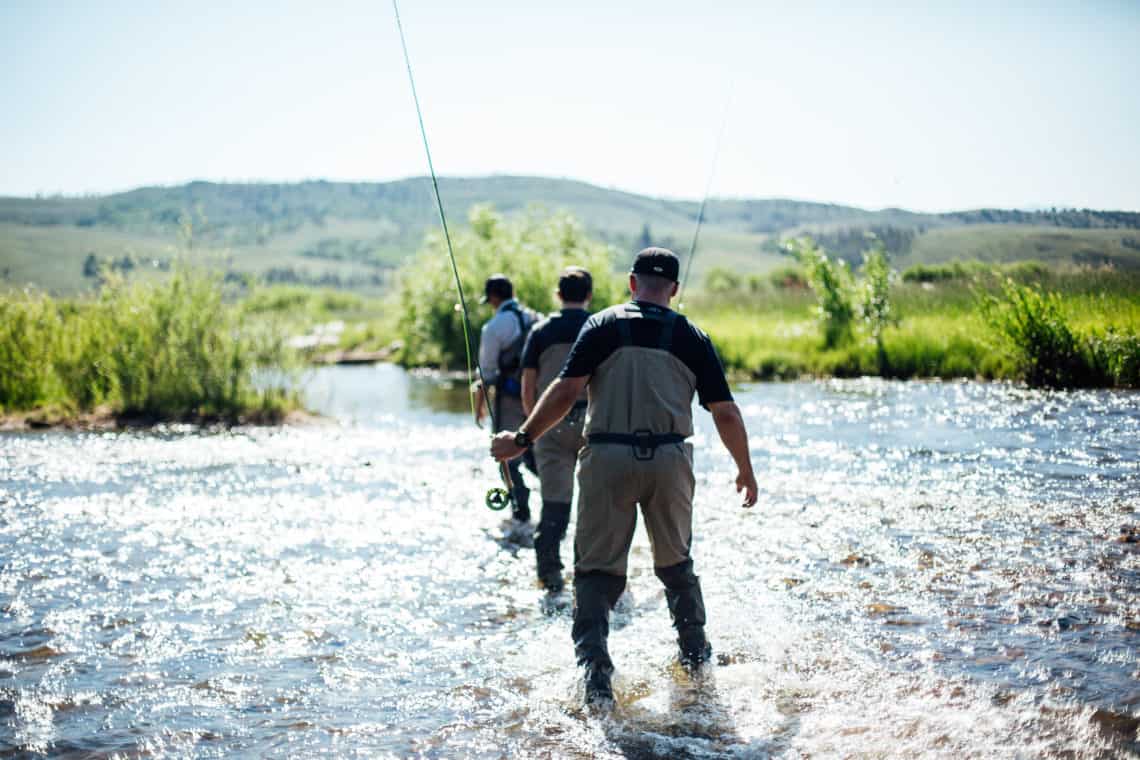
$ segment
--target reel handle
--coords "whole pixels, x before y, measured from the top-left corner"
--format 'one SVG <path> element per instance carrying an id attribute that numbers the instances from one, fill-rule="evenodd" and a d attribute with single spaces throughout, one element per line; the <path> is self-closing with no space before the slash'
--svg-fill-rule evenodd
<path id="1" fill-rule="evenodd" d="M 512 494 L 513 488 L 513 484 L 510 472 L 507 463 L 504 462 L 500 464 L 500 471 L 503 482 L 506 487 L 495 487 L 488 490 L 485 497 L 485 505 L 493 511 L 500 511 L 513 504 L 513 499 Z"/>
<path id="2" fill-rule="evenodd" d="M 485 497 L 485 505 L 493 511 L 500 511 L 506 508 L 511 502 L 509 491 L 500 487 L 495 487 L 488 490 Z"/>

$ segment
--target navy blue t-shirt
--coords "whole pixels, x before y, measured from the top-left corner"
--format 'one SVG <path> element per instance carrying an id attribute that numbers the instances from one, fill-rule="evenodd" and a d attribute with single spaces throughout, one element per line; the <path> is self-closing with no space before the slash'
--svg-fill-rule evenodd
<path id="1" fill-rule="evenodd" d="M 699 403 L 707 408 L 709 404 L 733 400 L 723 368 L 709 337 L 679 313 L 673 322 L 673 335 L 669 350 L 692 371 L 696 379 L 696 387 Z M 617 314 L 628 307 L 624 303 L 599 312 L 587 320 L 571 350 L 560 376 L 567 378 L 590 376 L 622 343 Z M 632 345 L 653 348 L 660 346 L 662 322 L 656 319 L 625 319 L 629 326 Z M 644 313 L 665 312 L 669 309 L 646 302 L 635 302 Z"/>
<path id="2" fill-rule="evenodd" d="M 552 345 L 563 343 L 573 344 L 590 315 L 585 309 L 563 309 L 558 313 L 551 315 L 537 324 L 530 332 L 523 350 L 522 367 L 537 369 L 539 358 L 543 352 Z"/>

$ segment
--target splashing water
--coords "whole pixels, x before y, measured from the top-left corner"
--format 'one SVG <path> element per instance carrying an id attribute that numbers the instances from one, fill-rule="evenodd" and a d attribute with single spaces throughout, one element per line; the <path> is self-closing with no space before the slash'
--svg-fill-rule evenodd
<path id="1" fill-rule="evenodd" d="M 750 429 L 762 494 L 751 512 L 738 508 L 731 464 L 705 414 L 698 414 L 695 548 L 718 665 L 692 678 L 677 666 L 666 606 L 642 532 L 634 542 L 628 593 L 614 615 L 617 708 L 608 719 L 585 715 L 570 641 L 568 600 L 547 600 L 533 581 L 533 553 L 504 543 L 501 517 L 482 508 L 483 491 L 496 480 L 485 434 L 470 425 L 460 393 L 439 380 L 384 367 L 323 369 L 312 378 L 310 398 L 336 421 L 309 427 L 211 432 L 177 426 L 141 434 L 5 434 L 0 441 L 0 746 L 28 754 L 305 755 L 465 757 L 1136 756 L 1140 703 L 1140 395 L 1125 393 L 1042 393 L 998 385 L 853 381 L 752 386 L 737 393 Z"/>

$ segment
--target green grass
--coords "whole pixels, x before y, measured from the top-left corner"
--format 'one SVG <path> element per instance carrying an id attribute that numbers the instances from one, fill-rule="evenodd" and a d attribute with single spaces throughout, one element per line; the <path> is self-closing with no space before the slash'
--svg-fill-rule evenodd
<path id="1" fill-rule="evenodd" d="M 893 262 L 901 270 L 915 264 L 936 264 L 959 260 L 977 260 L 989 264 L 1029 260 L 1036 260 L 1051 266 L 1079 265 L 1092 266 L 1110 264 L 1119 268 L 1140 269 L 1140 250 L 1125 245 L 1124 241 L 1140 237 L 1134 229 L 1076 229 L 1022 225 L 971 225 L 930 229 L 916 238 L 910 251 Z"/>
<path id="2" fill-rule="evenodd" d="M 880 368 L 874 340 L 860 334 L 841 346 L 827 350 L 814 310 L 815 296 L 804 291 L 769 288 L 759 292 L 704 294 L 693 298 L 689 315 L 711 335 L 728 369 L 759 379 L 785 379 L 803 375 L 832 376 L 884 375 L 897 378 L 927 377 L 948 378 L 1020 379 L 1043 385 L 1077 386 L 1086 385 L 1140 387 L 1137 347 L 1140 333 L 1140 273 L 1098 269 L 1045 270 L 1035 267 L 1020 267 L 1025 292 L 1055 294 L 1055 310 L 1040 319 L 1071 335 L 1072 346 L 1050 353 L 1048 339 L 1010 334 L 985 307 L 988 298 L 1001 309 L 1011 308 L 1013 292 L 1005 288 L 1005 270 L 989 270 L 968 279 L 931 283 L 897 282 L 891 290 L 892 307 L 900 320 L 882 331 L 886 365 Z M 1066 361 L 1074 364 L 1051 375 L 1034 368 L 1039 360 L 1052 367 Z"/>
<path id="3" fill-rule="evenodd" d="M 34 291 L 0 296 L 0 364 L 6 369 L 0 377 L 0 413 L 45 409 L 63 417 L 101 409 L 114 415 L 159 420 L 239 421 L 245 419 L 274 420 L 297 404 L 287 380 L 293 362 L 280 334 L 248 319 L 240 309 L 224 302 L 221 278 L 179 267 L 172 275 L 158 282 L 109 282 L 95 298 L 59 299 Z"/>

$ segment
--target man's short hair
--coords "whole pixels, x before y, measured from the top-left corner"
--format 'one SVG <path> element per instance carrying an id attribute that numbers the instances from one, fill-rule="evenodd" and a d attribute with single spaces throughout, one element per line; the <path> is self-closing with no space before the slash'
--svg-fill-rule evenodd
<path id="1" fill-rule="evenodd" d="M 565 269 L 560 276 L 558 284 L 558 292 L 563 301 L 572 303 L 585 301 L 592 292 L 592 277 L 586 269 L 575 266 L 570 266 Z"/>
<path id="2" fill-rule="evenodd" d="M 655 274 L 633 273 L 638 289 L 653 294 L 663 294 L 668 293 L 677 282 L 670 278 Z"/>
<path id="3" fill-rule="evenodd" d="M 480 303 L 486 304 L 492 296 L 505 300 L 513 299 L 513 286 L 509 278 L 503 274 L 494 274 L 486 279 L 484 287 L 484 294 L 480 300 Z"/>

